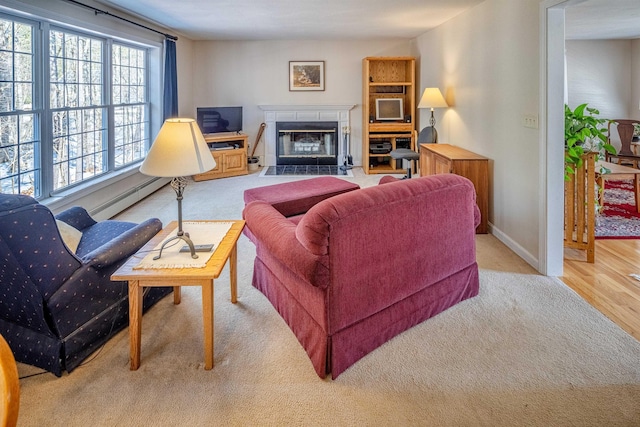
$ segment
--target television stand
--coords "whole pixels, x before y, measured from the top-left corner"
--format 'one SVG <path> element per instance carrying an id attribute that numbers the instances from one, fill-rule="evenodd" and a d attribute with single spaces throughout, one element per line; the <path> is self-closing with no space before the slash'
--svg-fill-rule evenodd
<path id="1" fill-rule="evenodd" d="M 248 174 L 247 157 L 248 135 L 240 132 L 221 132 L 223 133 L 204 134 L 205 142 L 209 145 L 211 154 L 216 162 L 216 167 L 210 171 L 201 174 L 197 174 L 193 176 L 194 181 L 199 181 L 230 177 Z M 226 149 L 221 149 L 223 143 L 228 144 Z"/>

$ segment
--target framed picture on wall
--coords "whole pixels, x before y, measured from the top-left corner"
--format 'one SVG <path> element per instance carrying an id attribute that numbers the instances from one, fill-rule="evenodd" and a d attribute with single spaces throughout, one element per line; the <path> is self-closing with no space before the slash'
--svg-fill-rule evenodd
<path id="1" fill-rule="evenodd" d="M 324 61 L 289 61 L 289 91 L 325 91 L 324 68 Z"/>

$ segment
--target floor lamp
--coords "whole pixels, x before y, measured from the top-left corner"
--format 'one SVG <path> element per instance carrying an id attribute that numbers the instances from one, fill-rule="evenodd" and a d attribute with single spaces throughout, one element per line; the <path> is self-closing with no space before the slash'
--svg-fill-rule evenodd
<path id="1" fill-rule="evenodd" d="M 198 258 L 194 245 L 188 234 L 182 230 L 182 202 L 184 190 L 187 184 L 186 176 L 202 173 L 215 168 L 216 163 L 195 120 L 187 118 L 173 118 L 165 121 L 140 168 L 140 172 L 146 175 L 158 177 L 172 177 L 171 184 L 176 193 L 178 204 L 178 230 L 176 235 L 164 241 L 157 256 L 152 259 L 156 260 L 160 258 L 163 250 L 168 243 L 174 240 L 182 240 L 187 243 L 192 258 Z"/>
<path id="2" fill-rule="evenodd" d="M 430 127 L 425 127 L 420 133 L 418 140 L 419 143 L 437 143 L 437 132 L 435 128 L 436 121 L 434 115 L 434 108 L 442 108 L 449 107 L 441 92 L 438 88 L 426 88 L 424 91 L 417 108 L 430 108 L 431 114 L 429 121 Z M 430 133 L 430 137 L 426 136 Z M 423 135 L 423 139 L 419 137 Z"/>

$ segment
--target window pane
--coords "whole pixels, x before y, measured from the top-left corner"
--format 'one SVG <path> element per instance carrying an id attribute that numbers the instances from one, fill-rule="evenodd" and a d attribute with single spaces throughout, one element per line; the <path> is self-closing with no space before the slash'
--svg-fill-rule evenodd
<path id="1" fill-rule="evenodd" d="M 63 57 L 64 39 L 64 34 L 60 31 L 50 31 L 50 56 L 59 57 Z"/>
<path id="2" fill-rule="evenodd" d="M 0 81 L 13 81 L 13 53 L 11 52 L 0 51 Z"/>
<path id="3" fill-rule="evenodd" d="M 20 151 L 20 168 L 22 171 L 33 170 L 35 169 L 35 144 L 22 144 Z"/>
<path id="4" fill-rule="evenodd" d="M 50 58 L 50 82 L 64 82 L 64 71 L 63 60 L 59 58 Z"/>
<path id="5" fill-rule="evenodd" d="M 99 63 L 103 62 L 102 53 L 103 45 L 102 47 L 102 42 L 98 40 L 92 39 L 91 42 L 91 60 L 94 62 L 99 62 Z"/>
<path id="6" fill-rule="evenodd" d="M 8 146 L 15 145 L 19 142 L 18 135 L 18 124 L 17 115 L 10 115 L 6 116 L 0 116 L 0 136 L 1 146 Z"/>
<path id="7" fill-rule="evenodd" d="M 25 114 L 19 110 L 33 110 L 33 46 L 33 30 L 31 25 L 12 21 L 7 19 L 0 19 L 0 111 L 4 115 L 0 117 L 0 192 L 38 196 L 35 179 L 38 174 L 37 150 L 39 145 L 34 132 L 36 115 L 31 113 Z"/>
<path id="8" fill-rule="evenodd" d="M 33 79 L 33 74 L 32 55 L 28 54 L 22 54 L 18 53 L 14 55 L 15 69 L 15 80 L 23 82 L 31 82 Z"/>
<path id="9" fill-rule="evenodd" d="M 15 83 L 15 110 L 31 110 L 33 106 L 32 87 L 32 83 Z"/>
<path id="10" fill-rule="evenodd" d="M 3 50 L 9 50 L 9 51 L 13 50 L 13 22 L 8 20 L 0 19 L 0 49 Z"/>
<path id="11" fill-rule="evenodd" d="M 112 73 L 113 79 L 113 103 L 121 106 L 114 109 L 115 136 L 114 141 L 115 147 L 114 160 L 117 168 L 139 160 L 145 156 L 149 140 L 147 133 L 147 123 L 145 99 L 146 95 L 145 80 L 146 71 L 145 54 L 144 50 L 122 45 L 114 44 Z"/>
<path id="12" fill-rule="evenodd" d="M 32 30 L 32 26 L 28 24 L 19 23 L 15 23 L 14 29 L 15 39 L 15 44 L 14 48 L 16 52 L 33 53 Z"/>
<path id="13" fill-rule="evenodd" d="M 13 83 L 0 83 L 0 112 L 8 112 L 13 111 Z"/>
<path id="14" fill-rule="evenodd" d="M 67 83 L 74 83 L 78 81 L 78 61 L 69 59 L 64 59 L 64 71 L 65 69 L 64 77 L 65 75 L 64 81 Z"/>
<path id="15" fill-rule="evenodd" d="M 75 35 L 66 33 L 64 36 L 64 57 L 72 59 L 78 59 L 78 37 Z"/>
<path id="16" fill-rule="evenodd" d="M 19 117 L 19 130 L 20 128 L 19 142 L 24 144 L 34 142 L 36 141 L 35 128 L 35 114 L 21 114 Z"/>

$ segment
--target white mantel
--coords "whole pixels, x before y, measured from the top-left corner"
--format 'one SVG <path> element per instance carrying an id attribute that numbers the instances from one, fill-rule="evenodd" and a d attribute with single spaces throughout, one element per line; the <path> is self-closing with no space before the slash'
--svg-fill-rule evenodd
<path id="1" fill-rule="evenodd" d="M 259 105 L 259 108 L 264 111 L 264 121 L 266 125 L 265 134 L 265 166 L 272 166 L 276 165 L 276 122 L 317 121 L 325 121 L 338 122 L 338 136 L 339 140 L 338 147 L 338 164 L 341 164 L 344 158 L 344 148 L 342 142 L 344 139 L 343 129 L 350 129 L 350 110 L 356 106 L 352 104 L 346 105 Z"/>

